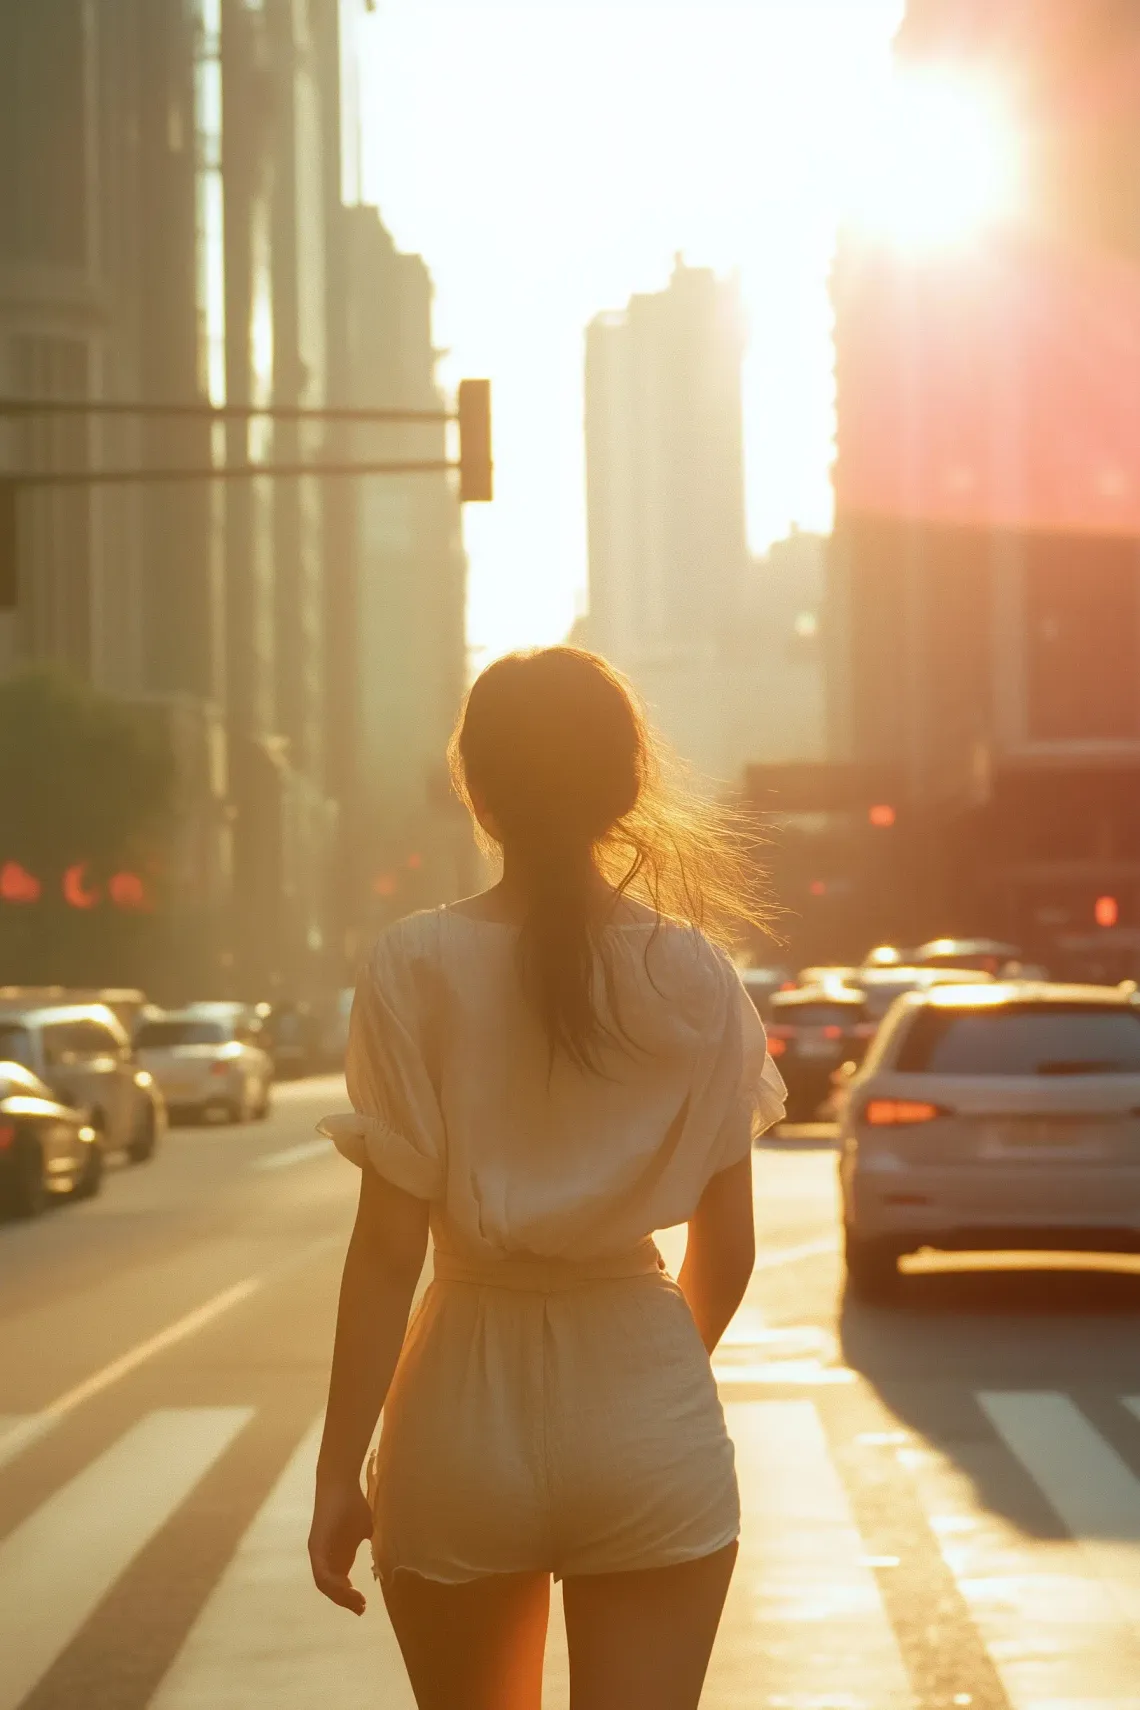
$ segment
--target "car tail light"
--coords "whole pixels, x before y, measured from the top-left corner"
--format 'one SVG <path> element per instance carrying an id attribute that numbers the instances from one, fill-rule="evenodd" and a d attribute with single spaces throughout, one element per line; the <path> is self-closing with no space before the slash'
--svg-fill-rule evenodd
<path id="1" fill-rule="evenodd" d="M 769 1033 L 767 1040 L 768 1055 L 774 1058 L 778 1058 L 785 1054 L 787 1047 L 787 1041 L 778 1034 Z"/>
<path id="2" fill-rule="evenodd" d="M 940 1106 L 924 1101 L 880 1097 L 870 1099 L 862 1111 L 862 1120 L 870 1126 L 878 1127 L 919 1125 L 932 1121 L 948 1113 Z"/>
<path id="3" fill-rule="evenodd" d="M 222 1061 L 216 1061 L 210 1065 L 210 1074 L 214 1076 L 228 1076 L 230 1066 L 228 1062 Z"/>
<path id="4" fill-rule="evenodd" d="M 822 1031 L 825 1039 L 832 1041 L 841 1039 L 843 1036 L 843 1031 L 841 1027 L 835 1024 L 825 1025 Z"/>
<path id="5" fill-rule="evenodd" d="M 0 1121 L 0 1151 L 7 1150 L 14 1144 L 17 1132 L 14 1124 Z"/>

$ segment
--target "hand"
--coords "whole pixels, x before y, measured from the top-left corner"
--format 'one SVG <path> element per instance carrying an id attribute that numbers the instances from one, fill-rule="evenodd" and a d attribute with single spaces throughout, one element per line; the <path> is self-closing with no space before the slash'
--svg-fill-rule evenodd
<path id="1" fill-rule="evenodd" d="M 374 1522 L 370 1507 L 357 1482 L 342 1486 L 318 1487 L 308 1545 L 311 1567 L 316 1587 L 330 1600 L 359 1616 L 366 1610 L 365 1598 L 352 1584 L 349 1577 L 360 1544 L 372 1536 Z"/>

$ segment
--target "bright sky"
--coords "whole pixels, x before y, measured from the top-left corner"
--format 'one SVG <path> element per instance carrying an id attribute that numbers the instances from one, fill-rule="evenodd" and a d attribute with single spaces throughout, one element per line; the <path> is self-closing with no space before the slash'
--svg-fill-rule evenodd
<path id="1" fill-rule="evenodd" d="M 436 282 L 436 334 L 444 383 L 484 374 L 493 380 L 497 498 L 464 514 L 472 574 L 469 624 L 476 665 L 506 648 L 560 639 L 584 601 L 586 579 L 582 382 L 584 328 L 594 315 L 666 283 L 677 250 L 691 263 L 740 271 L 750 329 L 745 388 L 749 528 L 756 550 L 798 525 L 829 526 L 833 388 L 827 272 L 853 137 L 882 106 L 891 37 L 904 8 L 900 0 L 381 0 L 365 34 L 364 186 L 403 248 L 424 254 Z"/>

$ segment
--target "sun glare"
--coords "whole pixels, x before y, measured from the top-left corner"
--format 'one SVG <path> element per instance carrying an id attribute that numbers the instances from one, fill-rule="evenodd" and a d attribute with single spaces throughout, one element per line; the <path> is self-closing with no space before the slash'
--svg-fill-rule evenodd
<path id="1" fill-rule="evenodd" d="M 1024 191 L 1021 140 L 1010 115 L 994 90 L 942 73 L 908 71 L 897 75 L 865 134 L 865 147 L 852 163 L 851 210 L 859 224 L 905 247 L 926 248 L 967 242 L 1018 210 Z"/>

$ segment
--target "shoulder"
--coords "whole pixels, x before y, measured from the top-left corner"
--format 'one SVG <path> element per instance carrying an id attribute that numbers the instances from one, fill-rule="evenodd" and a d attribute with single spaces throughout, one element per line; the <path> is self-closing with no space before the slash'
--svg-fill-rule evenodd
<path id="1" fill-rule="evenodd" d="M 729 955 L 694 924 L 665 917 L 661 919 L 655 931 L 642 939 L 646 972 L 656 990 L 676 1007 L 689 1023 L 702 1031 L 719 1028 L 735 1004 L 735 989 L 740 983 Z"/>
<path id="2" fill-rule="evenodd" d="M 421 973 L 439 966 L 444 908 L 419 911 L 399 919 L 382 930 L 375 941 L 366 961 L 364 971 L 378 986 L 389 987 L 408 981 L 414 982 Z"/>

